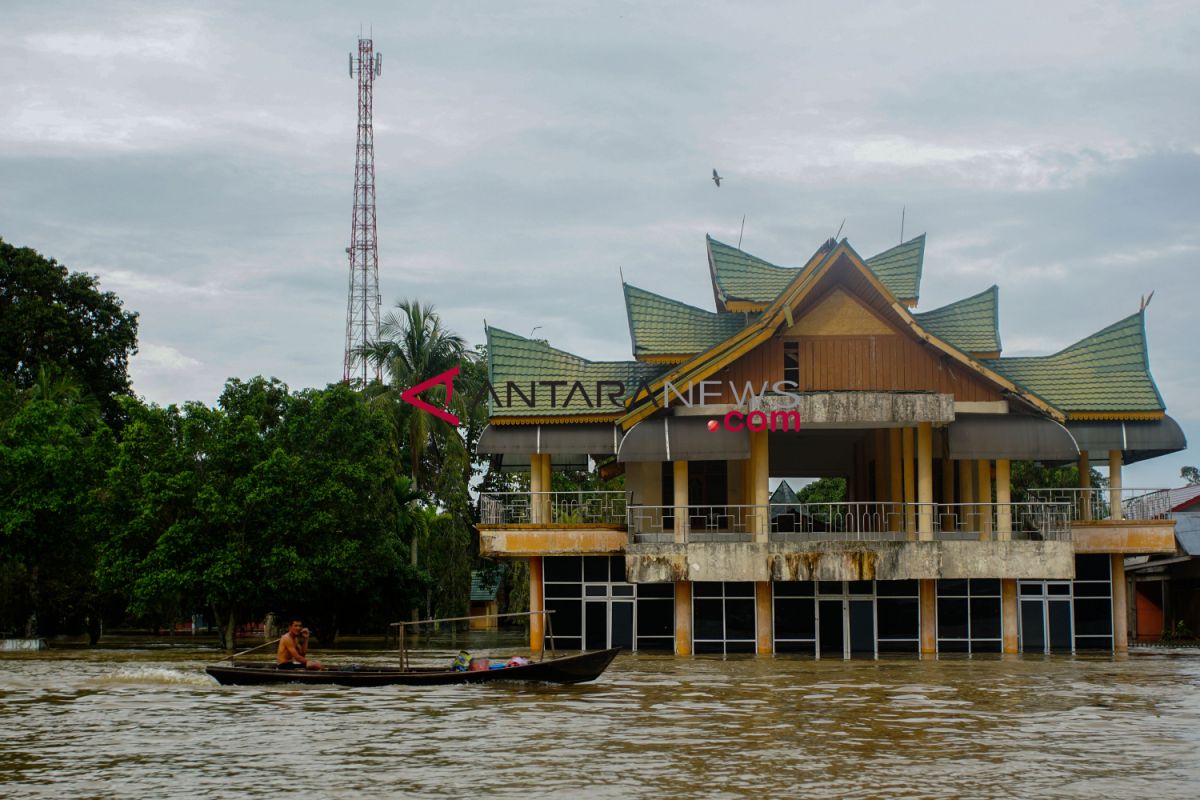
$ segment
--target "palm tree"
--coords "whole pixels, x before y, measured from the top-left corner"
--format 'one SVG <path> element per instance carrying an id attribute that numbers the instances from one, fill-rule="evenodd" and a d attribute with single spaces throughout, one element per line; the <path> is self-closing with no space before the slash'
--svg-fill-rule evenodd
<path id="1" fill-rule="evenodd" d="M 402 391 L 422 381 L 447 371 L 469 356 L 464 339 L 444 328 L 433 306 L 403 299 L 380 323 L 380 339 L 365 346 L 364 351 L 370 362 L 386 370 L 390 387 L 375 390 L 376 398 L 388 393 L 394 402 Z M 438 463 L 447 448 L 462 448 L 462 440 L 452 426 L 405 404 L 395 403 L 394 412 L 397 434 L 408 449 L 411 475 L 417 488 L 426 491 L 430 488 L 423 467 L 429 449 Z M 444 388 L 438 386 L 428 392 L 431 402 L 445 404 Z M 451 407 L 459 406 L 463 399 L 461 391 L 453 394 Z"/>

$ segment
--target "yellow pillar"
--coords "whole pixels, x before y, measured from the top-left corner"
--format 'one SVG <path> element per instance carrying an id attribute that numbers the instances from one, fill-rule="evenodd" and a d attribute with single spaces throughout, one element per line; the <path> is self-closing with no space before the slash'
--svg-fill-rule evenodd
<path id="1" fill-rule="evenodd" d="M 1018 606 L 1017 583 L 1016 579 L 1002 579 L 1001 583 L 1003 646 L 1003 652 L 1007 654 L 1014 654 L 1019 652 L 1018 618 Z"/>
<path id="2" fill-rule="evenodd" d="M 971 531 L 977 527 L 977 520 L 974 506 L 975 494 L 974 488 L 975 478 L 974 462 L 971 458 L 958 460 L 960 489 L 960 502 L 957 508 L 959 516 L 959 529 L 963 531 Z"/>
<path id="3" fill-rule="evenodd" d="M 753 492 L 755 542 L 764 542 L 768 541 L 770 492 L 769 487 L 769 467 L 768 432 L 764 430 L 750 433 L 752 471 L 753 475 Z"/>
<path id="4" fill-rule="evenodd" d="M 1109 450 L 1109 483 L 1110 505 L 1110 520 L 1123 520 L 1123 512 L 1121 501 L 1122 478 L 1121 474 L 1122 464 L 1122 452 L 1118 450 Z"/>
<path id="5" fill-rule="evenodd" d="M 997 537 L 999 541 L 1010 541 L 1012 534 L 1012 509 L 1011 502 L 1010 461 L 1006 459 L 997 459 L 995 473 L 997 513 Z"/>
<path id="6" fill-rule="evenodd" d="M 687 539 L 689 510 L 688 473 L 688 461 L 672 461 L 674 492 L 673 500 L 674 506 L 674 538 L 676 543 L 685 543 Z"/>
<path id="7" fill-rule="evenodd" d="M 936 640 L 936 579 L 920 579 L 919 584 L 920 631 L 920 651 L 922 656 L 935 655 L 937 651 Z"/>
<path id="8" fill-rule="evenodd" d="M 943 467 L 942 476 L 943 479 L 941 503 L 952 507 L 955 502 L 955 462 L 948 458 L 942 458 Z M 951 507 L 950 512 L 954 511 Z"/>
<path id="9" fill-rule="evenodd" d="M 1092 497 L 1089 455 L 1087 450 L 1081 450 L 1078 463 L 1079 485 L 1084 491 L 1080 492 L 1080 500 L 1079 519 L 1089 522 L 1092 518 Z"/>
<path id="10" fill-rule="evenodd" d="M 899 532 L 903 527 L 902 437 L 901 430 L 896 427 L 888 430 L 889 439 L 888 444 L 889 466 L 889 489 L 891 506 L 889 512 L 889 530 Z"/>
<path id="11" fill-rule="evenodd" d="M 980 530 L 980 541 L 986 541 L 991 539 L 993 526 L 992 515 L 993 509 L 991 505 L 991 468 L 990 461 L 986 459 L 980 459 L 977 463 L 978 474 L 975 487 L 977 508 L 979 512 Z"/>
<path id="12" fill-rule="evenodd" d="M 529 603 L 531 612 L 544 611 L 543 557 L 539 556 L 530 556 L 529 561 Z M 530 617 L 530 649 L 535 652 L 540 652 L 544 647 L 545 614 L 533 613 Z"/>
<path id="13" fill-rule="evenodd" d="M 915 492 L 914 457 L 914 436 L 912 427 L 904 427 L 902 433 L 903 486 L 905 510 L 905 531 L 909 540 L 915 540 L 916 536 Z"/>
<path id="14" fill-rule="evenodd" d="M 757 655 L 773 655 L 773 609 L 771 585 L 770 581 L 757 581 L 755 585 Z"/>
<path id="15" fill-rule="evenodd" d="M 917 465 L 918 483 L 917 487 L 918 517 L 918 529 L 920 541 L 933 541 L 933 475 L 932 452 L 932 422 L 919 422 L 917 429 Z"/>
<path id="16" fill-rule="evenodd" d="M 886 431 L 882 429 L 876 429 L 873 434 L 874 466 L 874 494 L 870 499 L 876 502 L 886 500 L 888 496 L 887 481 L 887 472 L 888 466 L 886 448 Z"/>
<path id="17" fill-rule="evenodd" d="M 531 493 L 530 500 L 530 521 L 535 524 L 545 522 L 543 505 L 543 480 L 544 474 L 541 466 L 542 454 L 531 454 L 530 459 L 530 489 Z"/>
<path id="18" fill-rule="evenodd" d="M 692 583 L 688 581 L 676 581 L 675 586 L 675 654 L 685 656 L 692 654 Z"/>
<path id="19" fill-rule="evenodd" d="M 1112 591 L 1113 615 L 1114 651 L 1123 653 L 1128 651 L 1128 624 L 1127 591 L 1123 554 L 1110 554 Z"/>
<path id="20" fill-rule="evenodd" d="M 542 478 L 543 496 L 543 521 L 548 524 L 553 522 L 553 486 L 552 479 L 551 458 L 551 454 L 543 454 L 541 463 L 543 476 Z"/>

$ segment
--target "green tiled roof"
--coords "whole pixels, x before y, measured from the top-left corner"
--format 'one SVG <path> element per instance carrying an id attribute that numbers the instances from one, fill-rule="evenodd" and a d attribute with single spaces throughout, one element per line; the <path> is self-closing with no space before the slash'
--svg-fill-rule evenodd
<path id="1" fill-rule="evenodd" d="M 998 327 L 998 287 L 994 285 L 982 292 L 931 311 L 913 314 L 914 319 L 928 332 L 966 353 L 998 353 L 1001 349 Z"/>
<path id="2" fill-rule="evenodd" d="M 774 300 L 795 277 L 799 269 L 780 267 L 706 236 L 713 277 L 720 291 L 726 298 L 742 300 L 758 303 L 768 303 Z"/>
<path id="3" fill-rule="evenodd" d="M 713 278 L 720 292 L 728 299 L 762 303 L 768 303 L 774 300 L 799 272 L 799 268 L 780 267 L 706 236 Z M 926 236 L 923 234 L 864 261 L 881 282 L 897 299 L 914 301 L 918 298 Z"/>
<path id="4" fill-rule="evenodd" d="M 914 238 L 865 260 L 865 262 L 896 299 L 915 301 L 919 296 L 920 283 L 925 245 L 925 233 Z"/>
<path id="5" fill-rule="evenodd" d="M 491 415 L 495 417 L 561 417 L 565 420 L 572 417 L 616 413 L 622 410 L 607 402 L 597 405 L 597 381 L 620 381 L 624 386 L 626 395 L 632 393 L 642 380 L 649 382 L 665 370 L 664 365 L 646 364 L 635 361 L 591 361 L 552 347 L 545 341 L 527 338 L 490 326 L 487 330 L 489 379 L 495 393 L 503 403 L 508 403 L 507 382 L 511 382 L 533 401 L 531 406 L 514 391 L 511 405 L 497 406 L 495 398 L 489 398 Z M 543 381 L 565 381 L 566 385 L 557 385 L 553 404 L 549 386 L 537 385 Z M 576 380 L 580 382 L 586 394 L 571 391 Z M 616 388 L 605 387 L 606 393 Z M 531 396 L 530 383 L 534 384 Z"/>
<path id="6" fill-rule="evenodd" d="M 1143 312 L 1140 311 L 1052 355 L 1037 357 L 1017 357 L 986 360 L 985 364 L 1064 412 L 1129 412 L 1165 410 L 1165 405 L 1150 373 Z"/>
<path id="7" fill-rule="evenodd" d="M 624 292 L 634 357 L 678 355 L 691 355 L 707 350 L 732 336 L 747 324 L 747 316 L 741 313 L 713 313 L 624 283 Z"/>

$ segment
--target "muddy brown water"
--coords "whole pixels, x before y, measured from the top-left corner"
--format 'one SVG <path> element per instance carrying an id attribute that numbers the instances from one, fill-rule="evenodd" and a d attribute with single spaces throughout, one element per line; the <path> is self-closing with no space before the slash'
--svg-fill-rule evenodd
<path id="1" fill-rule="evenodd" d="M 938 660 L 818 661 L 787 658 L 691 658 L 623 653 L 597 683 L 569 687 L 511 684 L 425 688 L 219 687 L 201 669 L 218 655 L 201 649 L 128 649 L 7 654 L 0 658 L 0 797 L 262 797 L 301 793 L 307 797 L 741 797 L 1170 797 L 1200 797 L 1200 652 L 1145 651 L 1125 657 L 945 658 Z M 328 661 L 387 662 L 395 655 L 381 650 L 323 653 Z M 428 658 L 448 663 L 462 641 L 436 646 Z M 486 639 L 494 655 L 517 650 Z"/>

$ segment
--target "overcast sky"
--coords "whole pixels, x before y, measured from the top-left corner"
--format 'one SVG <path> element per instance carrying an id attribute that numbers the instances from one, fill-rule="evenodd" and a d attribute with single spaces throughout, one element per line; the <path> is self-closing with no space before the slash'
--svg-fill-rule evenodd
<path id="1" fill-rule="evenodd" d="M 346 71 L 362 24 L 384 57 L 375 102 L 381 286 L 385 307 L 406 296 L 435 304 L 449 326 L 475 344 L 483 339 L 483 320 L 526 336 L 535 327 L 556 346 L 595 359 L 631 357 L 618 269 L 634 284 L 711 309 L 704 234 L 735 244 L 745 214 L 744 249 L 779 264 L 798 265 L 846 219 L 843 235 L 865 256 L 899 241 L 901 207 L 907 206 L 906 235 L 928 232 L 920 311 L 999 284 L 1005 355 L 1047 354 L 1137 310 L 1140 296 L 1156 290 L 1148 317 L 1153 372 L 1171 413 L 1200 447 L 1200 372 L 1196 355 L 1200 249 L 1200 14 L 1195 3 L 1132 4 L 954 3 L 856 4 L 445 3 L 114 3 L 9 2 L 0 11 L 0 236 L 96 275 L 140 315 L 140 352 L 131 365 L 135 390 L 152 402 L 214 401 L 228 376 L 276 375 L 294 388 L 324 385 L 342 376 L 357 90 Z M 1176 485 L 1179 465 L 1200 460 L 1187 453 L 1130 467 L 1125 485 Z M 714 166 L 728 179 L 718 190 L 708 178 Z"/>

